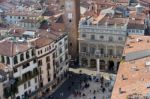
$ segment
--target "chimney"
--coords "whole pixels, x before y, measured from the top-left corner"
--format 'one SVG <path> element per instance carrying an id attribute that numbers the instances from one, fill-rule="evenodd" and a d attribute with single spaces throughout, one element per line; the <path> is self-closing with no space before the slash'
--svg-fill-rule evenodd
<path id="1" fill-rule="evenodd" d="M 28 45 L 28 48 L 31 48 L 31 42 L 29 41 L 27 41 Z"/>
<path id="2" fill-rule="evenodd" d="M 17 43 L 16 41 L 16 53 L 19 53 L 18 41 Z"/>

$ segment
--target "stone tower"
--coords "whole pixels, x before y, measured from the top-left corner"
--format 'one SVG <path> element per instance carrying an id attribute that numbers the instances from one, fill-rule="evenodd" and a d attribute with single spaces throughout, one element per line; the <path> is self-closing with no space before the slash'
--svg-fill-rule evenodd
<path id="1" fill-rule="evenodd" d="M 70 54 L 72 59 L 74 59 L 78 57 L 78 26 L 80 18 L 80 0 L 64 0 L 64 4 L 65 12 L 64 16 L 66 28 L 67 33 L 68 31 L 69 37 L 69 45 L 68 43 L 69 50 L 69 54 Z"/>

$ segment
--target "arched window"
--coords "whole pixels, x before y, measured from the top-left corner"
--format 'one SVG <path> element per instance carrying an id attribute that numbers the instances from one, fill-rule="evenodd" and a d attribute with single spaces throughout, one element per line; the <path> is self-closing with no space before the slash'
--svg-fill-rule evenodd
<path id="1" fill-rule="evenodd" d="M 24 55 L 22 54 L 24 53 L 20 54 L 20 61 L 23 61 L 24 59 Z"/>
<path id="2" fill-rule="evenodd" d="M 14 64 L 17 64 L 18 63 L 18 59 L 16 55 L 14 58 Z"/>
<path id="3" fill-rule="evenodd" d="M 8 56 L 7 59 L 7 64 L 10 64 L 10 60 Z"/>
<path id="4" fill-rule="evenodd" d="M 28 60 L 30 56 L 29 55 L 29 51 L 27 51 L 26 53 L 26 57 Z"/>

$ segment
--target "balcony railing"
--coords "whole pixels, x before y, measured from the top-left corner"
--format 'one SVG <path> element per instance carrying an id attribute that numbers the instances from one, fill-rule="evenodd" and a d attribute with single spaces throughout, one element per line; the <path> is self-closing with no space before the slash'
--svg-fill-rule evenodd
<path id="1" fill-rule="evenodd" d="M 94 54 L 86 52 L 81 52 L 79 53 L 81 57 L 87 57 L 100 58 L 115 58 L 119 59 L 123 57 L 121 55 L 117 55 L 103 54 Z"/>
<path id="2" fill-rule="evenodd" d="M 98 43 L 110 44 L 123 44 L 124 46 L 125 42 L 126 41 L 118 41 L 120 40 L 112 41 L 106 40 L 102 40 L 98 39 L 100 40 L 94 39 L 82 38 L 83 37 L 77 39 L 80 41 L 84 41 L 83 40 L 87 42 L 96 43 L 100 44 Z"/>
<path id="3" fill-rule="evenodd" d="M 22 80 L 20 77 L 19 80 L 17 83 L 18 86 L 24 83 L 29 80 L 30 80 L 35 77 L 39 75 L 39 72 L 34 72 L 36 71 L 32 72 L 32 74 L 31 75 L 27 75 L 25 78 L 23 75 Z"/>

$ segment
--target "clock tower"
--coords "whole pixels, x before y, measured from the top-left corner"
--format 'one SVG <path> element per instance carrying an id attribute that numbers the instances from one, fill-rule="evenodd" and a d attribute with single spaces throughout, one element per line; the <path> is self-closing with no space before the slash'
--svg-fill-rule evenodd
<path id="1" fill-rule="evenodd" d="M 68 46 L 69 48 L 69 54 L 70 54 L 72 59 L 74 59 L 78 57 L 78 26 L 80 18 L 80 0 L 63 0 L 65 1 L 64 5 L 65 9 L 65 13 L 64 15 L 66 30 L 68 32 L 69 42 Z"/>

